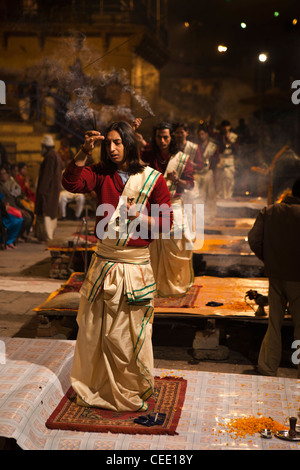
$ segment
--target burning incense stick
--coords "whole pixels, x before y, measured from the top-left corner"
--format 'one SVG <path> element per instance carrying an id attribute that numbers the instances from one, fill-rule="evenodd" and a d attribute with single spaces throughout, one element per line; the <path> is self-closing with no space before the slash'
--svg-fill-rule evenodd
<path id="1" fill-rule="evenodd" d="M 97 130 L 97 123 L 96 116 L 94 111 L 92 111 L 93 116 L 93 120 L 94 130 L 98 131 Z"/>

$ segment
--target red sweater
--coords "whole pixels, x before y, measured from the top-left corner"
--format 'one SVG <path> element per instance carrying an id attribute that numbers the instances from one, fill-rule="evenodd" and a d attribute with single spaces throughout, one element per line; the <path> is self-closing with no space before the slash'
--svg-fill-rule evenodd
<path id="1" fill-rule="evenodd" d="M 162 155 L 156 155 L 154 151 L 148 145 L 143 152 L 141 156 L 144 162 L 146 162 L 151 167 L 163 173 L 165 172 L 170 156 L 163 157 Z M 194 186 L 194 170 L 192 165 L 189 158 L 188 159 L 180 178 L 188 183 L 188 190 L 192 189 Z M 178 187 L 176 190 L 175 197 L 179 197 L 184 192 L 183 188 Z"/>
<path id="2" fill-rule="evenodd" d="M 97 196 L 97 204 L 111 204 L 116 208 L 123 191 L 124 185 L 117 171 L 113 170 L 108 171 L 101 169 L 101 164 L 97 164 L 86 167 L 78 167 L 72 160 L 63 173 L 62 184 L 67 191 L 74 193 L 87 193 L 94 191 Z M 170 194 L 162 174 L 158 178 L 146 204 L 147 214 L 151 216 L 151 205 L 155 204 L 160 206 L 165 205 L 155 219 L 155 226 L 159 227 L 159 231 L 167 231 L 171 228 L 173 221 L 173 214 L 170 201 Z M 151 241 L 150 233 L 148 239 L 131 239 L 127 246 L 147 246 Z M 96 216 L 96 226 L 103 217 Z"/>

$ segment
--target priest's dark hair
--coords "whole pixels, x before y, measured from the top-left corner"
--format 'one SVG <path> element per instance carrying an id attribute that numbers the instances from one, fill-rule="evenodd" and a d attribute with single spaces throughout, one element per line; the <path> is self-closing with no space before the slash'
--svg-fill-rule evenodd
<path id="1" fill-rule="evenodd" d="M 151 147 L 154 152 L 158 155 L 159 153 L 159 148 L 157 145 L 155 137 L 156 137 L 156 132 L 159 130 L 163 130 L 168 129 L 170 133 L 171 139 L 170 145 L 169 148 L 169 152 L 171 156 L 176 154 L 178 151 L 178 149 L 176 141 L 174 132 L 174 128 L 172 124 L 165 122 L 161 122 L 153 128 L 151 143 Z"/>
<path id="2" fill-rule="evenodd" d="M 101 154 L 101 162 L 103 166 L 107 169 L 112 168 L 115 170 L 116 166 L 111 160 L 108 155 L 106 149 L 106 137 L 110 131 L 114 131 L 118 132 L 122 141 L 124 147 L 125 157 L 129 164 L 128 169 L 129 174 L 134 174 L 142 172 L 145 166 L 145 165 L 140 159 L 137 139 L 136 138 L 135 132 L 131 125 L 125 121 L 117 121 L 112 123 L 105 129 L 104 136 L 105 138 L 102 143 Z"/>

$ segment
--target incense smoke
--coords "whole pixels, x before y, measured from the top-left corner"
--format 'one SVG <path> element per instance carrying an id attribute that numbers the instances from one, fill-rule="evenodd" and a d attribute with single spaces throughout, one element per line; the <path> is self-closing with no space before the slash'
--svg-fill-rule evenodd
<path id="1" fill-rule="evenodd" d="M 132 88 L 126 70 L 103 70 L 99 61 L 99 51 L 93 51 L 86 45 L 86 39 L 82 33 L 73 32 L 73 37 L 60 41 L 58 50 L 54 56 L 45 58 L 26 70 L 26 78 L 30 81 L 36 81 L 42 89 L 45 96 L 49 93 L 56 96 L 65 112 L 61 114 L 65 120 L 67 125 L 74 123 L 83 129 L 100 128 L 113 120 L 123 119 L 131 122 L 134 118 L 134 113 L 130 106 L 121 104 L 119 98 L 126 93 L 131 97 L 151 116 L 155 116 L 147 100 Z M 85 74 L 85 66 L 78 57 L 78 51 L 87 63 L 91 61 L 94 75 Z M 65 64 L 70 57 L 77 57 L 66 71 Z"/>

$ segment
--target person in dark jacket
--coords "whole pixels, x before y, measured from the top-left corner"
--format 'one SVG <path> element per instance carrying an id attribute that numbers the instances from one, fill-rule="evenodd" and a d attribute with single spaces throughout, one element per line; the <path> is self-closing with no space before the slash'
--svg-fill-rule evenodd
<path id="1" fill-rule="evenodd" d="M 53 139 L 51 135 L 45 135 L 42 141 L 42 155 L 44 159 L 40 167 L 36 194 L 35 211 L 36 217 L 35 234 L 39 241 L 45 241 L 52 240 L 54 236 L 54 232 L 56 228 L 59 204 L 59 196 L 61 188 L 61 176 L 63 168 L 61 159 L 57 155 L 55 148 Z"/>
<path id="2" fill-rule="evenodd" d="M 264 262 L 265 272 L 269 279 L 269 318 L 267 331 L 262 343 L 259 354 L 257 371 L 264 375 L 275 376 L 281 360 L 282 348 L 281 329 L 285 313 L 288 310 L 292 317 L 294 325 L 294 342 L 299 345 L 300 337 L 300 246 L 299 240 L 300 228 L 300 179 L 297 179 L 292 188 L 292 195 L 288 194 L 279 202 L 266 207 L 259 213 L 253 226 L 248 235 L 248 239 L 250 247 L 257 257 Z M 298 363 L 298 376 L 300 379 L 300 367 Z M 291 353 L 292 358 L 298 355 Z"/>

